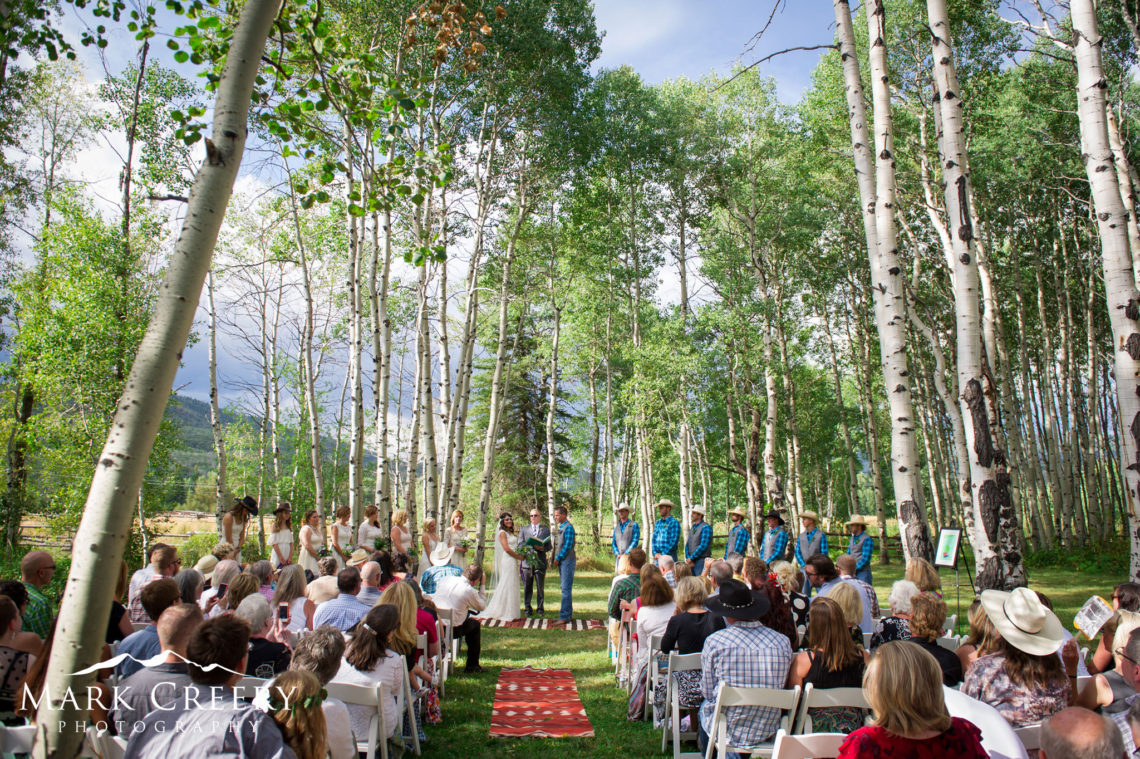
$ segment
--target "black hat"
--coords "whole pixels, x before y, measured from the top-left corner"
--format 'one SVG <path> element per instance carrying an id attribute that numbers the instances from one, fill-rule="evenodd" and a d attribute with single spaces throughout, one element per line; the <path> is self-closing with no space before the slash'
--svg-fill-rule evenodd
<path id="1" fill-rule="evenodd" d="M 730 579 L 719 585 L 719 595 L 708 598 L 705 604 L 706 608 L 712 613 L 737 620 L 747 621 L 758 620 L 768 613 L 771 604 L 763 593 L 751 590 L 745 583 L 734 579 Z"/>
<path id="2" fill-rule="evenodd" d="M 246 494 L 242 499 L 234 499 L 236 503 L 244 507 L 247 512 L 249 512 L 250 516 L 256 516 L 258 513 L 258 508 L 256 500 Z"/>
<path id="3" fill-rule="evenodd" d="M 778 520 L 781 525 L 785 525 L 785 521 L 779 512 L 772 508 L 766 516 L 766 518 L 774 518 Z"/>

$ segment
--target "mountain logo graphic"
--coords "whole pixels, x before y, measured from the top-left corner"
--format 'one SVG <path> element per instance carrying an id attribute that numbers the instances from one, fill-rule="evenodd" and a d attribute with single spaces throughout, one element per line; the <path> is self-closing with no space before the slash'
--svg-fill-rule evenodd
<path id="1" fill-rule="evenodd" d="M 71 676 L 80 676 L 115 668 L 124 661 L 132 661 L 144 668 L 148 668 L 165 663 L 167 655 L 172 655 L 189 665 L 194 666 L 205 672 L 209 672 L 220 669 L 233 675 L 244 677 L 245 673 L 235 671 L 220 664 L 198 665 L 173 650 L 165 650 L 145 660 L 141 660 L 128 653 L 119 654 L 111 658 L 75 672 Z"/>

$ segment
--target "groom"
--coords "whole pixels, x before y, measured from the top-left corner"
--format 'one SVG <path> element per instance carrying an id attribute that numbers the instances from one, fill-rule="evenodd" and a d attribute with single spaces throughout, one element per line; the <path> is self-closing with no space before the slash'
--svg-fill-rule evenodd
<path id="1" fill-rule="evenodd" d="M 563 506 L 556 506 L 554 510 L 554 516 L 556 524 L 554 539 L 554 547 L 555 555 L 552 566 L 559 569 L 561 600 L 560 620 L 567 622 L 571 621 L 573 613 L 572 596 L 572 587 L 576 565 L 575 540 L 575 532 L 573 527 L 568 521 L 568 510 Z"/>
<path id="2" fill-rule="evenodd" d="M 544 613 L 544 588 L 547 565 L 547 552 L 536 548 L 537 558 L 536 564 L 532 567 L 524 557 L 520 565 L 521 571 L 525 584 L 525 613 L 527 617 L 533 616 L 533 609 L 531 604 L 532 592 L 537 582 L 537 611 L 540 618 Z M 531 521 L 520 529 L 518 545 L 520 553 L 525 551 L 526 543 L 531 537 L 541 541 L 549 539 L 551 535 L 550 529 L 541 523 L 541 514 L 537 508 L 532 508 L 529 515 Z"/>

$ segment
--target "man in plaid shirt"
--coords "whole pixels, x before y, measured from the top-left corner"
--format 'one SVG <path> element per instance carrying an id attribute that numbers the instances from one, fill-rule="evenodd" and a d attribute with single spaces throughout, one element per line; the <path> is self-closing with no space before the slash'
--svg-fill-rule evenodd
<path id="1" fill-rule="evenodd" d="M 659 513 L 659 518 L 654 525 L 652 537 L 652 551 L 654 563 L 662 555 L 668 555 L 676 561 L 677 557 L 677 545 L 680 539 L 681 531 L 680 522 L 670 514 L 675 505 L 670 500 L 662 500 L 657 505 Z"/>
<path id="2" fill-rule="evenodd" d="M 28 552 L 21 561 L 22 582 L 27 591 L 28 600 L 23 617 L 23 630 L 33 633 L 46 640 L 54 618 L 54 613 L 50 599 L 41 590 L 50 584 L 56 568 L 54 559 L 46 552 L 37 550 Z"/>
<path id="3" fill-rule="evenodd" d="M 788 532 L 784 526 L 785 522 L 779 512 L 773 509 L 768 513 L 767 518 L 769 529 L 765 534 L 761 544 L 760 557 L 766 563 L 770 564 L 785 557 L 789 538 Z"/>
<path id="4" fill-rule="evenodd" d="M 151 620 L 142 605 L 140 594 L 142 588 L 154 580 L 164 577 L 172 577 L 180 570 L 180 561 L 177 555 L 177 550 L 172 546 L 161 543 L 156 543 L 150 548 L 149 559 L 149 565 L 138 570 L 132 575 L 129 585 L 127 609 L 129 618 L 132 623 L 149 624 Z"/>
<path id="5" fill-rule="evenodd" d="M 851 517 L 847 524 L 851 534 L 847 553 L 855 558 L 856 564 L 855 576 L 860 580 L 868 584 L 872 584 L 872 575 L 870 567 L 874 549 L 874 542 L 870 535 L 866 534 L 865 528 L 867 523 L 862 515 L 856 514 Z"/>
<path id="6" fill-rule="evenodd" d="M 765 626 L 759 620 L 769 611 L 770 605 L 766 597 L 737 580 L 727 580 L 720 587 L 720 595 L 707 599 L 706 606 L 710 612 L 725 617 L 730 626 L 706 638 L 701 654 L 701 692 L 704 700 L 699 711 L 699 744 L 702 752 L 706 751 L 713 726 L 712 721 L 719 686 L 784 688 L 792 656 L 792 651 L 787 637 Z M 772 738 L 779 726 L 782 710 L 766 707 L 743 706 L 726 708 L 723 718 L 728 726 L 729 744 L 739 748 L 752 748 Z"/>

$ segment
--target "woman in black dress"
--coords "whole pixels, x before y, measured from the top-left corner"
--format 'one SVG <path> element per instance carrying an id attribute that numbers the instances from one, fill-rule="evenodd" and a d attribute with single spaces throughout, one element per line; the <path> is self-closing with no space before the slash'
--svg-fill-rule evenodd
<path id="1" fill-rule="evenodd" d="M 845 616 L 838 603 L 828 597 L 819 597 L 813 602 L 810 616 L 808 649 L 795 655 L 790 668 L 786 688 L 810 683 L 817 689 L 861 687 L 867 654 L 851 637 Z M 813 732 L 851 732 L 862 726 L 865 716 L 862 709 L 845 707 L 830 707 L 811 710 Z"/>

